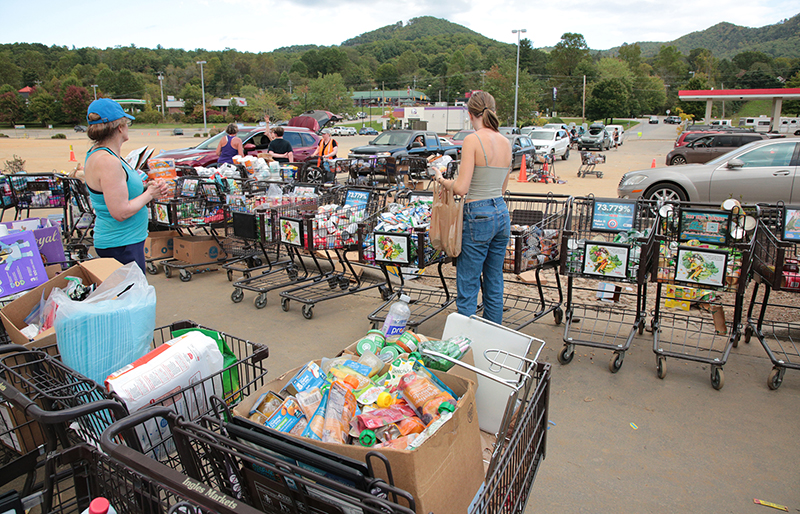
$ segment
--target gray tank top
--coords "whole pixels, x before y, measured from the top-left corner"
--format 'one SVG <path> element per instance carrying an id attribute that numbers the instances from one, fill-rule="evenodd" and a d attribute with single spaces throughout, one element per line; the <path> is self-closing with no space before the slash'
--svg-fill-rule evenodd
<path id="1" fill-rule="evenodd" d="M 475 165 L 473 175 L 467 197 L 470 201 L 490 199 L 503 196 L 502 186 L 510 171 L 510 167 L 479 166 Z M 488 163 L 488 159 L 486 155 L 481 139 L 477 136 L 482 149 L 485 162 Z"/>

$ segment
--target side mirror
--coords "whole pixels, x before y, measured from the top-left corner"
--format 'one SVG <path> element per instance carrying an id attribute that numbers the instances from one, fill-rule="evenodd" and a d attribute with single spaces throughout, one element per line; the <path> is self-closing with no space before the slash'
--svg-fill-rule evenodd
<path id="1" fill-rule="evenodd" d="M 368 142 L 369 145 L 373 145 L 375 144 L 374 141 L 375 140 L 372 140 Z"/>
<path id="2" fill-rule="evenodd" d="M 248 152 L 250 151 L 254 151 L 256 149 L 256 145 L 251 143 L 248 143 L 244 145 L 244 150 Z"/>
<path id="3" fill-rule="evenodd" d="M 415 141 L 411 143 L 411 148 L 422 148 L 423 146 L 423 144 L 419 142 Z"/>
<path id="4" fill-rule="evenodd" d="M 735 169 L 742 168 L 744 167 L 744 163 L 742 160 L 735 158 L 732 159 L 727 162 L 727 167 L 730 169 Z"/>

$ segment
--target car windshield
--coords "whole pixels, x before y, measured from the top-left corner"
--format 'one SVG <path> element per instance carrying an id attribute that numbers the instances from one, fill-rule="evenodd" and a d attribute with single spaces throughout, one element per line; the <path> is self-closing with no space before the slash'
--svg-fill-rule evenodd
<path id="1" fill-rule="evenodd" d="M 530 132 L 529 137 L 534 140 L 553 140 L 555 137 L 555 132 L 553 131 L 538 130 L 534 130 Z"/>
<path id="2" fill-rule="evenodd" d="M 373 142 L 374 145 L 406 146 L 411 132 L 405 131 L 386 131 L 379 135 Z"/>
<path id="3" fill-rule="evenodd" d="M 195 148 L 199 150 L 207 150 L 216 149 L 219 142 L 226 133 L 223 131 L 201 143 Z M 250 136 L 253 130 L 241 130 L 236 134 L 242 141 L 246 141 Z"/>
<path id="4" fill-rule="evenodd" d="M 463 140 L 473 131 L 460 131 L 454 135 L 452 139 L 455 140 Z"/>
<path id="5" fill-rule="evenodd" d="M 597 135 L 601 134 L 604 129 L 603 127 L 590 127 L 589 130 L 589 134 L 593 135 Z"/>

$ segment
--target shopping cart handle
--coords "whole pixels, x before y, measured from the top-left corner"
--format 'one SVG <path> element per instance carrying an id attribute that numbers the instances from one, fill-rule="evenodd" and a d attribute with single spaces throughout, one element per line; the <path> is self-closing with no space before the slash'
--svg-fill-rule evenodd
<path id="1" fill-rule="evenodd" d="M 510 388 L 515 388 L 519 382 L 514 380 L 504 379 L 495 375 L 441 353 L 430 350 L 422 349 L 420 353 L 426 356 L 442 359 L 462 367 L 484 377 L 495 381 Z M 518 372 L 527 376 L 527 374 L 518 371 Z"/>
<path id="2" fill-rule="evenodd" d="M 9 343 L 7 344 L 0 345 L 0 354 L 4 354 L 14 352 L 19 352 L 30 351 L 30 349 L 18 344 Z"/>
<path id="3" fill-rule="evenodd" d="M 148 420 L 160 417 L 168 419 L 170 414 L 174 414 L 173 410 L 167 407 L 157 406 L 153 406 L 141 410 L 130 415 L 122 418 L 110 425 L 102 434 L 100 438 L 100 442 L 101 448 L 109 454 L 116 457 L 126 453 L 129 460 L 131 455 L 135 455 L 138 453 L 126 447 L 122 447 L 115 441 L 122 432 L 130 431 L 132 434 L 134 427 Z"/>

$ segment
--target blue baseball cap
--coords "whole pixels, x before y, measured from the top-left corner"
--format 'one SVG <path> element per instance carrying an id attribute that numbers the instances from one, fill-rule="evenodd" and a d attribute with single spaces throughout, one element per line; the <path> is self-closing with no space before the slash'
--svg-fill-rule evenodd
<path id="1" fill-rule="evenodd" d="M 118 103 L 111 99 L 107 98 L 101 98 L 93 101 L 89 106 L 87 112 L 87 121 L 89 125 L 111 122 L 125 117 L 135 121 L 135 117 L 126 113 Z M 94 121 L 89 121 L 89 114 L 93 113 L 99 115 L 101 119 Z"/>

